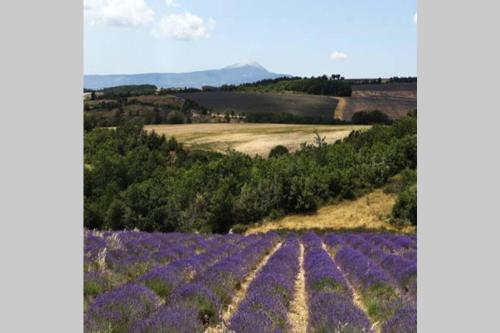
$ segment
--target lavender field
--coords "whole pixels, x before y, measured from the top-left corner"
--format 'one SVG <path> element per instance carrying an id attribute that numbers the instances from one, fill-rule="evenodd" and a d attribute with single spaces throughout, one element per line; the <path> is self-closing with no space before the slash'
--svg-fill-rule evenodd
<path id="1" fill-rule="evenodd" d="M 208 332 L 310 332 L 319 333 L 350 332 L 378 332 L 389 333 L 416 332 L 417 270 L 416 259 L 416 236 L 385 233 L 334 233 L 278 234 L 272 232 L 247 236 L 234 234 L 222 235 L 208 235 L 173 233 L 151 233 L 131 231 L 113 232 L 85 231 L 84 255 L 84 309 L 85 332 L 185 333 Z"/>

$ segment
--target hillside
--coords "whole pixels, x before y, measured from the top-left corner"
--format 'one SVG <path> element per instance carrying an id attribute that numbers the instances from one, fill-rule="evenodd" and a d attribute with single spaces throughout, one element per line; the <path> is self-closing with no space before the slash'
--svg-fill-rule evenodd
<path id="1" fill-rule="evenodd" d="M 350 229 L 385 230 L 393 231 L 414 232 L 416 228 L 412 226 L 401 227 L 393 225 L 387 223 L 387 218 L 390 214 L 396 201 L 396 195 L 389 193 L 384 193 L 382 190 L 378 189 L 355 200 L 326 205 L 320 208 L 313 214 L 292 214 L 279 219 L 254 225 L 249 227 L 247 234 L 266 232 L 274 230 L 283 230 L 301 231 L 313 229 L 316 230 L 336 230 L 340 231 Z"/>
<path id="2" fill-rule="evenodd" d="M 406 115 L 411 110 L 417 109 L 417 82 L 411 83 L 393 83 L 354 85 L 352 87 L 353 92 L 351 97 L 336 97 L 339 102 L 339 106 L 335 112 L 337 119 L 350 120 L 355 112 L 369 110 L 379 110 L 394 118 L 400 118 Z"/>
<path id="3" fill-rule="evenodd" d="M 183 73 L 154 73 L 109 75 L 84 75 L 84 88 L 89 89 L 99 89 L 123 85 L 130 85 L 151 84 L 161 88 L 166 87 L 180 88 L 187 87 L 200 88 L 203 86 L 220 86 L 226 84 L 239 84 L 257 81 L 267 79 L 271 79 L 285 76 L 286 75 L 273 73 L 256 63 L 244 63 L 233 65 L 219 69 L 208 70 Z"/>
<path id="4" fill-rule="evenodd" d="M 175 96 L 192 100 L 216 113 L 234 112 L 238 114 L 244 114 L 248 117 L 249 115 L 256 114 L 277 115 L 285 113 L 300 117 L 308 117 L 313 118 L 320 122 L 330 121 L 333 117 L 335 109 L 338 101 L 332 97 L 301 94 L 253 93 L 255 92 L 225 92 L 217 91 L 215 92 L 205 92 L 183 93 L 174 94 Z M 266 122 L 274 122 L 269 120 Z"/>

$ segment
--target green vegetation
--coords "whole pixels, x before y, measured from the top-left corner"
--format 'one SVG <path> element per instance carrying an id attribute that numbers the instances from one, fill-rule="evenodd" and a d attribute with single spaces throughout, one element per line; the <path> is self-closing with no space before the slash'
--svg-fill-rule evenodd
<path id="1" fill-rule="evenodd" d="M 206 86 L 201 89 L 193 88 L 168 88 L 160 90 L 160 94 L 173 94 L 182 93 L 205 92 L 227 92 L 234 91 L 257 92 L 277 93 L 288 92 L 296 92 L 317 95 L 342 96 L 351 96 L 352 92 L 351 82 L 338 75 L 331 75 L 330 77 L 324 75 L 316 77 L 282 77 L 274 79 L 268 79 L 255 82 L 236 85 L 223 85 L 219 87 Z"/>
<path id="2" fill-rule="evenodd" d="M 237 225 L 233 225 L 231 229 L 233 233 L 239 234 L 243 234 L 248 230 L 248 226 L 247 225 L 239 224 L 235 224 Z"/>
<path id="3" fill-rule="evenodd" d="M 393 208 L 392 215 L 390 222 L 397 225 L 417 225 L 417 177 L 416 168 L 414 169 L 406 169 L 397 175 L 391 178 L 385 187 L 385 191 L 391 193 L 396 193 L 398 196 L 396 203 Z"/>
<path id="4" fill-rule="evenodd" d="M 366 304 L 369 317 L 377 321 L 384 321 L 391 317 L 394 312 L 393 307 L 387 305 L 397 300 L 397 296 L 393 288 L 386 285 L 375 284 L 367 289 L 362 294 L 363 302 Z"/>
<path id="5" fill-rule="evenodd" d="M 251 123 L 272 123 L 295 124 L 341 124 L 348 123 L 343 121 L 334 119 L 332 115 L 325 116 L 317 115 L 313 116 L 303 115 L 297 115 L 290 113 L 274 113 L 257 112 L 253 113 L 247 113 L 245 121 Z"/>
<path id="6" fill-rule="evenodd" d="M 399 195 L 395 205 L 392 213 L 393 217 L 392 222 L 396 224 L 406 224 L 417 225 L 417 185 L 413 184 L 402 191 Z"/>
<path id="7" fill-rule="evenodd" d="M 141 95 L 135 95 L 135 90 L 126 90 L 127 85 L 114 88 L 110 94 L 97 95 L 89 100 L 84 101 L 84 128 L 88 131 L 96 127 L 112 127 L 121 125 L 123 123 L 132 121 L 144 124 L 170 124 L 187 123 L 191 122 L 192 110 L 202 109 L 197 104 L 191 101 L 187 101 L 173 96 L 165 96 L 153 94 L 143 94 L 148 86 L 142 89 L 136 90 Z"/>
<path id="8" fill-rule="evenodd" d="M 315 144 L 305 145 L 298 151 L 292 154 L 280 154 L 269 159 L 254 157 L 231 151 L 226 154 L 201 151 L 187 151 L 174 139 L 145 132 L 140 125 L 124 124 L 115 130 L 98 128 L 86 132 L 84 143 L 84 214 L 85 227 L 92 228 L 173 231 L 225 232 L 237 224 L 247 225 L 267 217 L 274 217 L 286 214 L 315 211 L 321 204 L 333 199 L 350 199 L 372 189 L 383 186 L 390 178 L 404 170 L 416 168 L 416 118 L 409 117 L 396 121 L 391 125 L 377 125 L 367 131 L 354 131 L 345 139 L 332 144 L 326 144 L 319 135 Z"/>
<path id="9" fill-rule="evenodd" d="M 351 96 L 352 92 L 351 83 L 345 80 L 339 75 L 333 75 L 329 77 L 325 75 L 322 76 L 306 78 L 296 77 L 286 77 L 264 80 L 253 83 L 249 83 L 236 86 L 230 85 L 224 85 L 219 89 L 222 91 L 237 91 L 260 92 L 273 92 L 277 93 L 284 92 L 298 92 L 316 95 L 345 96 Z"/>
<path id="10" fill-rule="evenodd" d="M 382 112 L 378 110 L 373 110 L 375 111 L 363 111 L 355 112 L 352 117 L 351 119 L 351 123 L 356 124 L 389 124 L 393 121 L 392 120 L 389 116 Z"/>
<path id="11" fill-rule="evenodd" d="M 113 98 L 122 97 L 126 97 L 144 95 L 149 95 L 155 93 L 158 88 L 154 85 L 150 85 L 147 84 L 143 85 L 125 85 L 107 88 L 98 91 L 103 92 L 103 97 L 112 99 Z"/>
<path id="12" fill-rule="evenodd" d="M 289 152 L 289 151 L 286 147 L 282 145 L 279 145 L 270 150 L 269 157 L 270 158 L 277 157 L 288 154 Z"/>

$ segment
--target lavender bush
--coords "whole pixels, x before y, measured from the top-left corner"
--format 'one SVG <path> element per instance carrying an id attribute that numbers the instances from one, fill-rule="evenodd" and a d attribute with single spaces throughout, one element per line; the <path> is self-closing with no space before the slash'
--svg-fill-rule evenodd
<path id="1" fill-rule="evenodd" d="M 150 290 L 140 285 L 134 284 L 126 284 L 97 297 L 88 309 L 85 318 L 85 332 L 111 332 L 116 333 L 129 332 L 135 323 L 145 318 L 160 306 L 160 299 Z"/>
<path id="2" fill-rule="evenodd" d="M 295 278 L 298 272 L 299 266 L 298 258 L 299 252 L 299 243 L 296 237 L 290 237 L 283 244 L 279 250 L 275 252 L 268 262 L 259 273 L 255 279 L 250 285 L 246 297 L 231 320 L 229 328 L 239 333 L 256 332 L 283 332 L 289 330 L 289 325 L 287 317 L 288 313 L 288 308 L 293 295 Z"/>
<path id="3" fill-rule="evenodd" d="M 363 311 L 355 306 L 352 300 L 352 292 L 342 274 L 336 267 L 331 257 L 322 247 L 321 239 L 313 233 L 309 233 L 302 238 L 305 245 L 305 251 L 304 266 L 308 299 L 309 317 L 309 331 L 314 333 L 318 332 L 368 332 L 370 327 L 370 323 Z"/>

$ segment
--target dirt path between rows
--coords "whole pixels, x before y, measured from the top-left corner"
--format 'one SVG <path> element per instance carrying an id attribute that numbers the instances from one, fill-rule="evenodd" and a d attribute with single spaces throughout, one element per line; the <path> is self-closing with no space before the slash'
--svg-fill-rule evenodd
<path id="1" fill-rule="evenodd" d="M 381 333 L 381 327 L 380 323 L 376 322 L 372 322 L 368 314 L 367 308 L 362 300 L 361 296 L 357 290 L 353 286 L 350 282 L 347 276 L 337 264 L 335 260 L 334 256 L 329 250 L 327 246 L 322 242 L 322 247 L 330 256 L 336 267 L 339 271 L 343 275 L 348 286 L 352 290 L 353 296 L 353 302 L 357 307 L 363 311 L 372 324 L 371 330 L 375 333 Z"/>
<path id="2" fill-rule="evenodd" d="M 347 103 L 344 97 L 338 97 L 336 98 L 335 98 L 338 102 L 335 109 L 334 115 L 334 119 L 344 120 L 344 110 L 346 107 Z"/>
<path id="3" fill-rule="evenodd" d="M 304 257 L 304 246 L 301 242 L 300 247 L 300 251 L 299 262 L 300 266 L 298 275 L 295 284 L 295 291 L 293 300 L 290 306 L 289 319 L 291 326 L 291 333 L 306 333 L 308 326 L 308 313 L 307 294 L 305 284 Z"/>
<path id="4" fill-rule="evenodd" d="M 215 327 L 210 327 L 205 330 L 205 333 L 221 333 L 230 332 L 227 328 L 229 325 L 230 320 L 238 308 L 239 304 L 242 302 L 246 295 L 249 286 L 254 279 L 261 270 L 267 263 L 270 258 L 281 246 L 283 242 L 279 242 L 261 261 L 256 268 L 249 273 L 244 279 L 241 284 L 240 288 L 236 291 L 231 302 L 227 307 L 222 316 L 222 323 Z"/>

